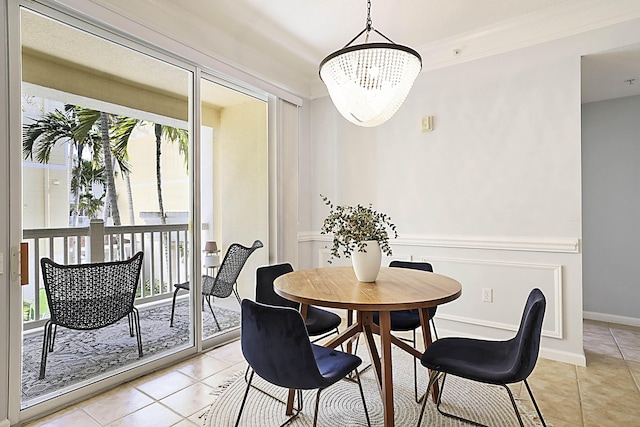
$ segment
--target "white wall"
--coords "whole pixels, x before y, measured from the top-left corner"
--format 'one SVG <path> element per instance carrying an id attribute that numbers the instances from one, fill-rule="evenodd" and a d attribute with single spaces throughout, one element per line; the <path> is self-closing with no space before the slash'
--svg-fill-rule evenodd
<path id="1" fill-rule="evenodd" d="M 327 210 L 317 194 L 324 193 L 337 203 L 371 203 L 392 216 L 401 236 L 393 246 L 398 258 L 433 260 L 435 270 L 459 279 L 463 286 L 463 297 L 439 310 L 440 327 L 450 333 L 498 338 L 513 335 L 528 291 L 536 285 L 545 292 L 548 302 L 542 341 L 544 356 L 576 363 L 585 363 L 582 347 L 582 256 L 578 249 L 581 236 L 581 192 L 580 55 L 640 41 L 640 26 L 637 20 L 576 36 L 420 74 L 405 104 L 393 118 L 378 128 L 358 128 L 340 117 L 327 97 L 310 103 L 311 128 L 308 143 L 301 150 L 301 157 L 314 159 L 308 169 L 313 178 L 301 194 L 312 194 L 310 211 L 312 217 L 309 230 L 301 230 L 301 267 L 322 264 L 327 256 L 323 237 L 317 234 Z M 434 132 L 420 133 L 420 117 L 426 115 L 435 115 Z M 480 296 L 482 287 L 494 288 L 495 303 L 482 303 Z"/>
<path id="2" fill-rule="evenodd" d="M 638 259 L 637 243 L 640 239 L 640 229 L 637 224 L 640 214 L 640 95 L 591 103 L 582 105 L 583 219 L 583 257 L 584 309 L 592 317 L 640 325 L 640 311 L 637 301 L 639 287 L 640 266 Z"/>

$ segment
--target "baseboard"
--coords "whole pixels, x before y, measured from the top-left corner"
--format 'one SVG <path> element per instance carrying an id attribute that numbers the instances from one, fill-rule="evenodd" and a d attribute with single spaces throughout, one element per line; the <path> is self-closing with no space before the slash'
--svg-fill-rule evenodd
<path id="1" fill-rule="evenodd" d="M 640 327 L 640 318 L 629 317 L 602 313 L 591 312 L 583 311 L 583 318 L 585 319 L 620 324 Z"/>
<path id="2" fill-rule="evenodd" d="M 4 419 L 6 420 L 0 420 L 0 427 L 10 427 L 10 423 L 8 419 Z"/>
<path id="3" fill-rule="evenodd" d="M 539 357 L 552 360 L 571 364 L 579 366 L 586 366 L 586 357 L 584 353 L 580 354 L 566 352 L 564 351 L 549 349 L 541 347 L 539 353 Z"/>

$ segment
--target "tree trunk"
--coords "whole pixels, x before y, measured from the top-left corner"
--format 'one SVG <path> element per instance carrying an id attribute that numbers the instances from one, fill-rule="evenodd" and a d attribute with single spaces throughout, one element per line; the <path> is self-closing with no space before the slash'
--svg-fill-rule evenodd
<path id="1" fill-rule="evenodd" d="M 74 206 L 72 214 L 72 227 L 77 227 L 79 211 L 80 197 L 81 184 L 82 168 L 82 164 L 83 144 L 77 144 L 77 158 L 78 156 L 76 171 L 76 184 L 77 188 L 75 188 L 75 199 L 73 205 Z M 74 189 L 71 189 L 72 193 Z"/>
<path id="2" fill-rule="evenodd" d="M 100 112 L 101 126 L 101 132 L 103 147 L 105 166 L 105 172 L 107 177 L 108 195 L 110 199 L 110 203 L 111 217 L 112 215 L 114 225 L 121 225 L 121 221 L 117 201 L 117 196 L 115 184 L 113 164 L 109 134 L 108 113 Z"/>
<path id="3" fill-rule="evenodd" d="M 133 198 L 131 186 L 130 175 L 129 173 L 125 174 L 125 181 L 127 190 L 127 194 L 129 206 L 129 215 L 130 225 L 135 225 L 135 216 L 133 202 Z"/>
<path id="4" fill-rule="evenodd" d="M 156 123 L 154 126 L 156 141 L 156 171 L 157 191 L 159 208 L 161 223 L 166 225 L 166 220 L 163 202 L 161 180 L 161 145 L 162 125 Z"/>

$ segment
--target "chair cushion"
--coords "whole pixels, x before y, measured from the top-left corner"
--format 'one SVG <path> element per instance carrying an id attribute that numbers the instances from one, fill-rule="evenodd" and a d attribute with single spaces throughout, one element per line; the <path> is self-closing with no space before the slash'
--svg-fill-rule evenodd
<path id="1" fill-rule="evenodd" d="M 523 380 L 515 377 L 519 363 L 513 360 L 517 348 L 513 340 L 505 341 L 487 341 L 458 337 L 454 338 L 442 338 L 432 343 L 426 350 L 421 359 L 422 365 L 431 369 L 476 381 L 494 384 L 507 384 Z"/>
<path id="2" fill-rule="evenodd" d="M 307 312 L 306 322 L 305 322 L 309 336 L 316 336 L 325 334 L 334 330 L 340 325 L 341 319 L 339 315 L 313 306 L 309 306 Z"/>
<path id="3" fill-rule="evenodd" d="M 421 326 L 419 312 L 418 310 L 400 310 L 390 312 L 391 326 L 391 331 L 407 331 L 419 328 Z M 433 318 L 435 315 L 437 307 L 428 308 L 429 317 Z M 374 312 L 373 317 L 374 323 L 379 324 L 379 312 Z"/>
<path id="4" fill-rule="evenodd" d="M 333 384 L 344 377 L 350 372 L 357 368 L 363 362 L 360 358 L 354 355 L 318 345 L 312 344 L 313 352 L 320 372 L 324 380 L 324 384 L 317 388 L 324 388 Z"/>

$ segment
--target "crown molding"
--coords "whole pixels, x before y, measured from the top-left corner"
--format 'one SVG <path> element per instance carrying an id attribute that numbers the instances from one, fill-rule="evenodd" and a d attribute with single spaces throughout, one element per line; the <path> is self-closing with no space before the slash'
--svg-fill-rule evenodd
<path id="1" fill-rule="evenodd" d="M 440 40 L 415 48 L 421 55 L 423 62 L 422 72 L 437 69 L 510 51 L 582 33 L 635 19 L 640 18 L 640 3 L 636 0 L 574 0 L 536 12 L 488 26 L 452 37 Z M 327 96 L 328 92 L 318 77 L 310 83 L 311 99 Z"/>

